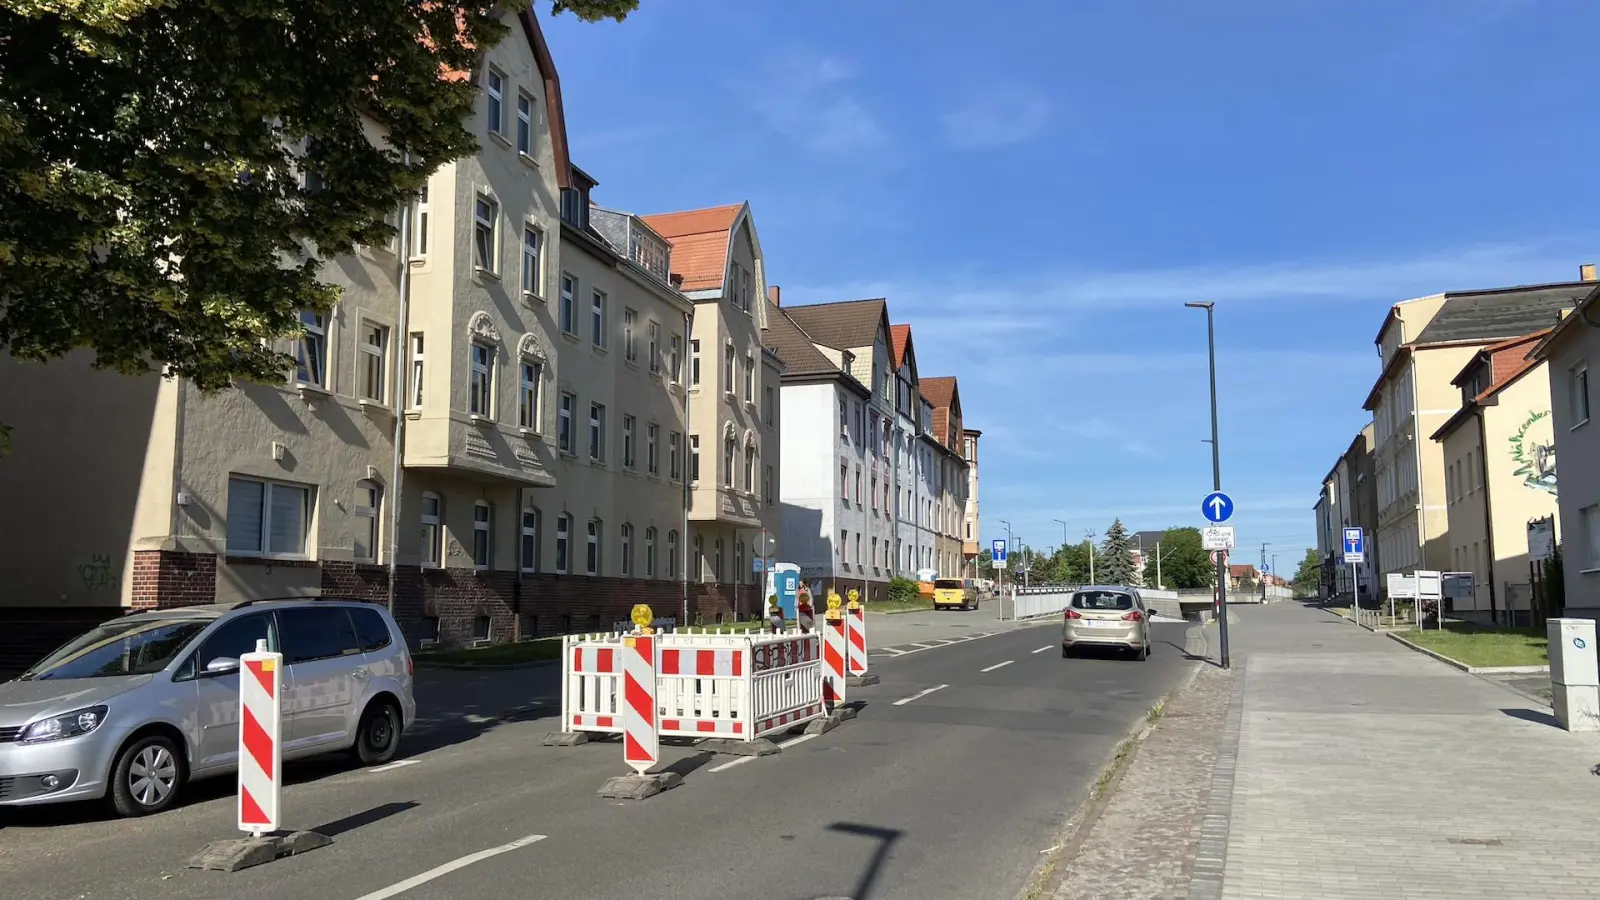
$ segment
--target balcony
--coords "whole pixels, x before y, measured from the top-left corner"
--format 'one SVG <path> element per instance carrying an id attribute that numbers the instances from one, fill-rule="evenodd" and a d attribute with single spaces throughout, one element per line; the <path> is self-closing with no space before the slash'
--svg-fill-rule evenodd
<path id="1" fill-rule="evenodd" d="M 555 482 L 544 463 L 549 451 L 539 436 L 523 434 L 510 426 L 452 411 L 444 416 L 430 416 L 407 413 L 404 464 L 412 468 L 437 468 L 542 487 L 553 486 Z"/>
<path id="2" fill-rule="evenodd" d="M 670 244 L 635 215 L 592 206 L 590 210 L 589 225 L 620 253 L 640 268 L 665 284 L 670 285 Z"/>

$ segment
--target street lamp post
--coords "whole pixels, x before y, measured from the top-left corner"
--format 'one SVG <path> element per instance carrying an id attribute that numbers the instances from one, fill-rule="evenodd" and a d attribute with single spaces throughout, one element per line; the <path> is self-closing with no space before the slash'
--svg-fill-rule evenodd
<path id="1" fill-rule="evenodd" d="M 1266 603 L 1266 589 L 1267 587 L 1266 572 L 1260 572 L 1261 590 L 1261 599 L 1262 603 Z M 1266 568 L 1267 558 L 1266 550 L 1271 544 L 1267 542 L 1262 542 L 1261 557 L 1260 563 L 1262 568 Z"/>
<path id="2" fill-rule="evenodd" d="M 1095 577 L 1095 547 L 1093 542 L 1097 534 L 1090 530 L 1086 530 L 1086 542 L 1088 546 L 1089 558 L 1089 584 L 1093 586 L 1096 582 Z"/>
<path id="3" fill-rule="evenodd" d="M 1213 479 L 1213 491 L 1220 491 L 1221 487 L 1217 392 L 1216 379 L 1216 357 L 1214 333 L 1214 303 L 1210 301 L 1185 302 L 1185 307 L 1206 310 L 1207 326 L 1211 420 L 1211 436 Z M 1227 598 L 1227 574 L 1225 558 L 1219 556 L 1216 571 L 1218 598 L 1221 668 L 1231 668 Z"/>

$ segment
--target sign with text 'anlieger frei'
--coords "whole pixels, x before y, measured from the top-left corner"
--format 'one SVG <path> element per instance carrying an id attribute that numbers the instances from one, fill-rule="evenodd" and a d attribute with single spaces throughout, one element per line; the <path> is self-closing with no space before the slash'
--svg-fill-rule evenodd
<path id="1" fill-rule="evenodd" d="M 1358 564 L 1364 562 L 1364 536 L 1363 529 L 1359 527 L 1344 527 L 1342 535 L 1342 556 L 1345 564 Z"/>
<path id="2" fill-rule="evenodd" d="M 1233 526 L 1221 525 L 1207 526 L 1201 529 L 1203 549 L 1209 551 L 1228 551 L 1235 548 L 1235 531 Z"/>

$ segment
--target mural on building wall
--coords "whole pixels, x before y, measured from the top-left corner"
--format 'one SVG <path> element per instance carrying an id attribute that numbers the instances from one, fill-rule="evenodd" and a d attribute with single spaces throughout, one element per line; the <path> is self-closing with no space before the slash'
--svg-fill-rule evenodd
<path id="1" fill-rule="evenodd" d="M 1551 412 L 1547 410 L 1533 413 L 1510 439 L 1512 460 L 1519 465 L 1513 474 L 1522 479 L 1525 487 L 1557 495 L 1556 457 Z"/>

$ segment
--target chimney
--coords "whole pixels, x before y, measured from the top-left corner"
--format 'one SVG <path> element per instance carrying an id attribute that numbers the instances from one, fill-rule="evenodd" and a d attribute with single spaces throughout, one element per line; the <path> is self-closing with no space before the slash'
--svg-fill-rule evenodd
<path id="1" fill-rule="evenodd" d="M 670 274 L 669 279 L 672 286 L 677 289 L 682 289 L 684 278 L 683 274 L 674 272 Z"/>
<path id="2" fill-rule="evenodd" d="M 1597 269 L 1596 264 L 1592 263 L 1580 264 L 1580 280 L 1583 282 L 1595 282 L 1600 281 L 1600 277 L 1597 277 Z"/>
<path id="3" fill-rule="evenodd" d="M 774 306 L 781 306 L 781 288 L 777 285 L 771 285 L 768 291 L 768 298 Z M 1593 268 L 1591 265 L 1591 275 Z"/>

